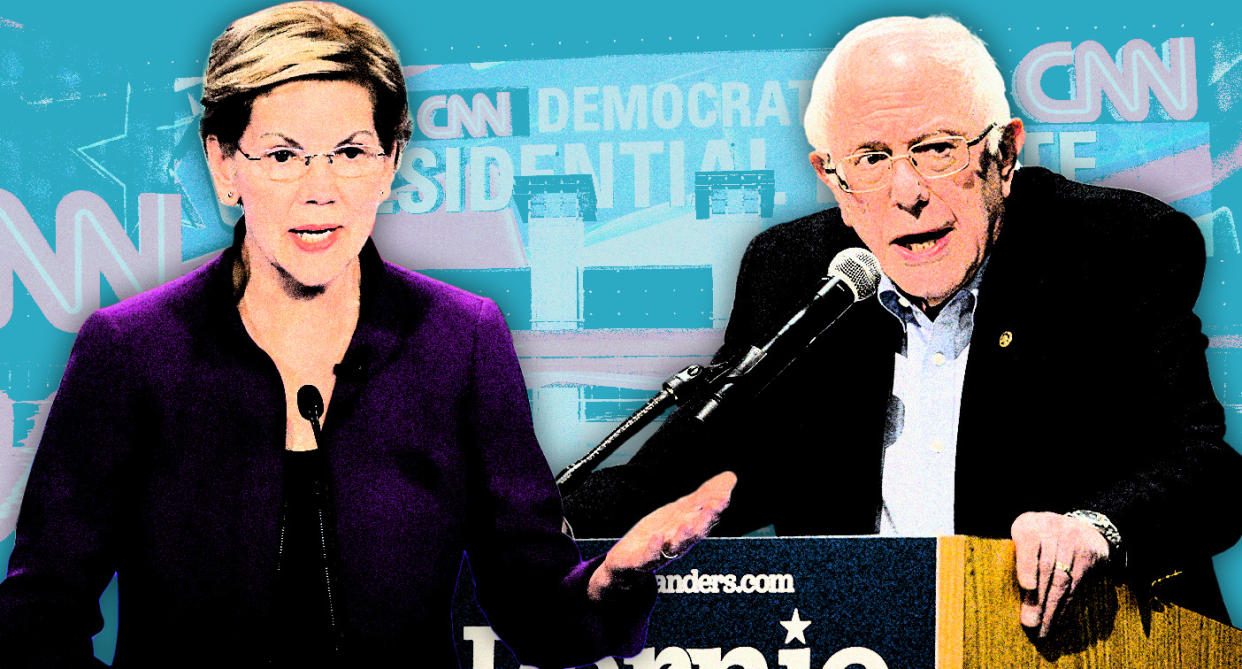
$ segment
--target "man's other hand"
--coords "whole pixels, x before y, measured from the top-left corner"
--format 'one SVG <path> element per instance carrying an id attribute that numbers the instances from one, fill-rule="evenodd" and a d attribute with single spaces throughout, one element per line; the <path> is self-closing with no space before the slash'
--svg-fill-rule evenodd
<path id="1" fill-rule="evenodd" d="M 1027 512 L 1017 518 L 1011 528 L 1016 554 L 1016 575 L 1021 592 L 1020 621 L 1022 626 L 1035 630 L 1040 638 L 1045 637 L 1058 610 L 1068 603 L 1081 580 L 1094 566 L 1107 560 L 1110 548 L 1108 543 L 1098 530 L 1084 521 L 1061 514 L 1049 512 Z"/>
<path id="2" fill-rule="evenodd" d="M 603 562 L 595 571 L 588 584 L 588 596 L 595 601 L 600 599 L 609 587 L 625 587 L 627 580 L 632 581 L 660 568 L 683 554 L 707 535 L 729 503 L 730 497 L 738 478 L 731 472 L 724 472 L 708 480 L 696 490 L 688 495 L 657 509 L 643 518 L 609 550 Z"/>

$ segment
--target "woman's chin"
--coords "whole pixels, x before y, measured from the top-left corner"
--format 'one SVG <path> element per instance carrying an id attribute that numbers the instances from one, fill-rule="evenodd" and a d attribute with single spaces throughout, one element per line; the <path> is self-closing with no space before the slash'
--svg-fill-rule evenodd
<path id="1" fill-rule="evenodd" d="M 317 263 L 290 263 L 286 264 L 278 263 L 274 265 L 279 282 L 282 288 L 289 296 L 303 299 L 316 297 L 324 292 L 332 283 L 345 274 L 349 262 L 344 262 L 334 267 L 327 267 L 324 262 Z"/>
<path id="2" fill-rule="evenodd" d="M 349 244 L 338 244 L 330 250 L 326 252 L 305 253 L 295 248 L 278 255 L 272 264 L 280 281 L 292 296 L 295 288 L 299 292 L 309 291 L 321 293 L 341 277 L 348 275 L 350 269 L 357 260 L 361 249 L 348 249 Z"/>

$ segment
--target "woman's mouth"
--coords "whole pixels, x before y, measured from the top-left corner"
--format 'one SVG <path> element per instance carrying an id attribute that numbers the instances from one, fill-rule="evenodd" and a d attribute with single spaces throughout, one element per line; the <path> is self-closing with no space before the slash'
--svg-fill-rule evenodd
<path id="1" fill-rule="evenodd" d="M 324 250 L 331 246 L 336 238 L 335 232 L 341 229 L 340 226 L 306 226 L 288 230 L 294 241 L 301 250 L 311 252 Z"/>

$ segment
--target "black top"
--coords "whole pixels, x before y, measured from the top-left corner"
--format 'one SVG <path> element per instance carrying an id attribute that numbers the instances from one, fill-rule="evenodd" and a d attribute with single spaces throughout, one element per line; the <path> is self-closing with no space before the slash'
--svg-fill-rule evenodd
<path id="1" fill-rule="evenodd" d="M 300 451 L 286 450 L 283 455 L 284 473 L 283 504 L 279 570 L 276 594 L 276 631 L 272 656 L 275 666 L 324 666 L 333 655 L 333 627 L 326 539 L 332 533 L 325 507 L 327 472 L 326 462 L 320 450 Z"/>

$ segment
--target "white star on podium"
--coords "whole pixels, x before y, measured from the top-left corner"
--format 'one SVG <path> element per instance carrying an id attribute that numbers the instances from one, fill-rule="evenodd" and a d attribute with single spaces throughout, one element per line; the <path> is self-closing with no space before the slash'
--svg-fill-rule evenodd
<path id="1" fill-rule="evenodd" d="M 787 631 L 786 637 L 784 643 L 788 644 L 795 639 L 806 645 L 806 640 L 804 634 L 805 630 L 813 621 L 800 619 L 798 609 L 794 608 L 790 621 L 779 621 L 781 626 L 783 626 Z"/>

